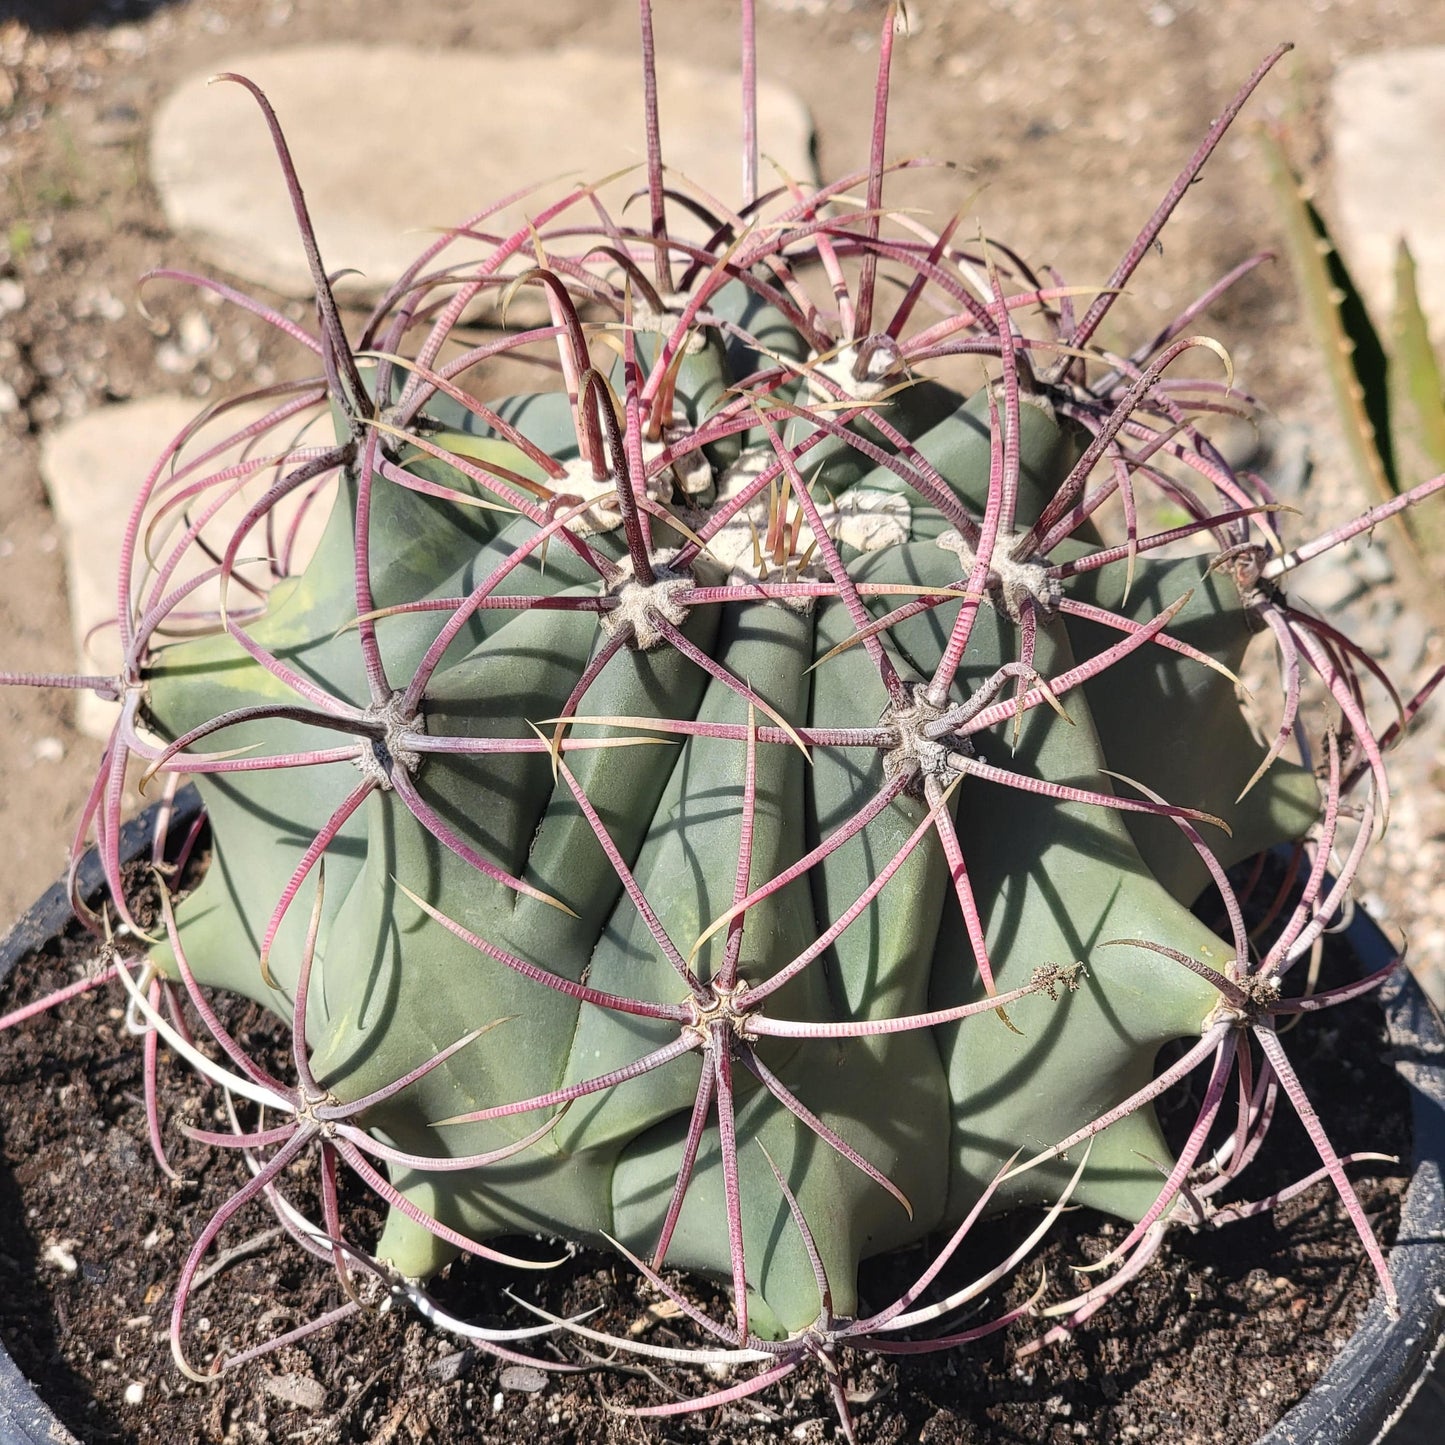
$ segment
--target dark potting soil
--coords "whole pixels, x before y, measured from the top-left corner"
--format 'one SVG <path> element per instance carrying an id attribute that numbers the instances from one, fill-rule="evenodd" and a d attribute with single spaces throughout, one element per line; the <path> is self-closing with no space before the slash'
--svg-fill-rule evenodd
<path id="1" fill-rule="evenodd" d="M 656 1404 L 721 1387 L 716 1375 L 650 1372 L 627 1360 L 565 1377 L 496 1362 L 398 1311 L 364 1314 L 206 1386 L 185 1380 L 171 1362 L 167 1331 L 177 1269 L 209 1216 L 246 1177 L 241 1159 L 188 1144 L 176 1124 L 225 1128 L 219 1100 L 183 1068 L 163 1069 L 166 1134 L 182 1183 L 167 1182 L 147 1146 L 138 1042 L 127 1036 L 117 988 L 87 996 L 0 1038 L 0 1328 L 7 1349 L 81 1441 L 216 1442 L 404 1442 L 500 1441 L 661 1442 L 717 1437 L 741 1443 L 838 1439 L 829 1394 L 817 1367 L 804 1367 L 753 1403 L 652 1423 L 609 1411 L 610 1404 Z M 964 1350 L 892 1361 L 845 1355 L 842 1367 L 861 1441 L 976 1445 L 1170 1441 L 1170 1445 L 1227 1445 L 1255 1440 L 1309 1388 L 1350 1335 L 1375 1282 L 1332 1188 L 1322 1183 L 1271 1214 L 1212 1234 L 1172 1233 L 1157 1263 L 1068 1342 L 1018 1358 L 1044 1326 L 1033 1320 Z M 275 1232 L 263 1207 L 248 1208 L 230 1224 L 210 1260 L 229 1260 L 194 1296 L 186 1322 L 192 1359 L 266 1340 L 344 1302 L 337 1280 Z M 1306 1019 L 1289 1042 L 1309 1092 L 1336 1146 L 1409 1156 L 1409 1115 L 1404 1089 L 1387 1066 L 1382 1017 L 1368 1002 Z M 557 1315 L 595 1310 L 590 1326 L 663 1344 L 688 1343 L 688 1334 L 626 1262 L 586 1253 L 524 1283 L 525 1292 Z M 1122 1229 L 1082 1210 L 1062 1217 L 1046 1250 L 1013 1286 L 986 1299 L 980 1321 L 1028 1297 L 1044 1264 L 1055 1299 L 1085 1286 L 1072 1267 L 1106 1253 Z M 435 1290 L 456 1313 L 502 1328 L 536 1321 L 504 1294 L 510 1278 L 483 1264 L 456 1266 Z M 1245 1176 L 1256 1198 L 1312 1171 L 1318 1159 L 1283 1100 L 1267 1149 Z M 82 976 L 94 946 L 74 938 L 22 965 L 0 998 L 0 1010 Z M 1387 1243 L 1394 1233 L 1405 1169 L 1371 1163 L 1351 1168 L 1363 1204 Z M 1016 1217 L 986 1223 L 951 1273 L 955 1287 L 1002 1256 L 1029 1225 Z M 865 1267 L 864 1298 L 880 1306 L 912 1282 L 928 1257 L 918 1249 Z M 230 1017 L 251 1048 L 276 1051 L 283 1033 L 265 1014 L 238 1007 Z M 541 1341 L 531 1352 L 588 1362 L 578 1346 Z M 298 1203 L 315 1184 L 315 1168 L 303 1164 L 292 1175 Z M 1193 1116 L 1186 1096 L 1167 1111 L 1181 1127 Z M 720 1315 L 722 1296 L 698 1296 Z"/>

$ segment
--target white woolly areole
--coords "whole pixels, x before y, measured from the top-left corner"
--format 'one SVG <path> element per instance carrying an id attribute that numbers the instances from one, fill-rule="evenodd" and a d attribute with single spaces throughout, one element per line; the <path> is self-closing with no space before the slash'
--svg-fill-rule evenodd
<path id="1" fill-rule="evenodd" d="M 815 402 L 837 402 L 840 391 L 844 398 L 864 402 L 874 400 L 896 380 L 901 367 L 901 357 L 895 345 L 878 343 L 875 338 L 875 343 L 868 351 L 860 376 L 855 375 L 859 356 L 859 346 L 852 342 L 830 357 L 810 356 L 805 374 L 809 399 Z M 824 378 L 838 388 L 837 392 L 819 385 L 816 378 Z"/>
<path id="2" fill-rule="evenodd" d="M 655 334 L 667 339 L 674 333 L 681 313 L 692 299 L 681 293 L 672 293 L 661 298 L 665 309 L 659 313 L 652 308 L 644 296 L 634 292 L 630 323 L 634 331 Z M 694 325 L 687 333 L 681 349 L 685 355 L 697 355 L 705 348 L 707 341 L 706 331 Z"/>
<path id="3" fill-rule="evenodd" d="M 568 524 L 571 531 L 580 538 L 614 531 L 622 525 L 621 505 L 617 493 L 618 479 L 611 475 L 599 481 L 593 477 L 591 464 L 579 457 L 562 463 L 566 475 L 550 483 L 558 497 L 574 497 L 579 501 L 593 504 Z M 666 469 L 647 479 L 647 496 L 664 506 L 672 500 L 672 469 Z"/>
<path id="4" fill-rule="evenodd" d="M 658 476 L 659 492 L 663 483 L 668 485 L 668 500 L 674 488 L 688 498 L 701 496 L 712 490 L 714 478 L 711 465 L 700 447 L 674 457 L 668 466 L 661 469 Z M 650 466 L 654 460 L 693 434 L 693 429 L 686 423 L 675 423 L 663 428 L 661 438 L 655 441 L 644 437 L 641 444 L 644 463 Z"/>
<path id="5" fill-rule="evenodd" d="M 361 773 L 383 791 L 392 790 L 392 770 L 398 766 L 408 773 L 416 773 L 421 761 L 421 755 L 412 744 L 416 738 L 426 734 L 425 718 L 419 711 L 408 714 L 402 711 L 404 694 L 396 690 L 386 702 L 367 707 L 368 718 L 384 725 L 383 737 L 363 739 L 352 761 Z"/>
<path id="6" fill-rule="evenodd" d="M 781 482 L 776 490 L 767 489 L 740 510 L 709 539 L 708 554 L 726 570 L 730 582 L 822 580 L 829 576 L 815 545 L 816 535 L 790 490 L 788 523 L 790 540 L 793 525 L 798 525 L 796 539 L 790 541 L 789 556 L 780 564 L 764 548 L 772 499 L 781 495 Z M 912 510 L 905 495 L 876 489 L 850 488 L 835 499 L 818 500 L 816 508 L 825 531 L 834 542 L 865 553 L 908 542 Z M 777 460 L 769 448 L 756 448 L 743 453 L 719 481 L 716 507 L 721 507 L 739 495 Z M 791 603 L 807 605 L 811 599 L 791 599 Z M 812 551 L 806 567 L 800 561 Z"/>
<path id="7" fill-rule="evenodd" d="M 816 502 L 819 519 L 827 535 L 835 542 L 862 551 L 873 551 L 908 541 L 912 507 L 904 494 L 876 489 L 850 488 L 834 499 L 826 498 Z M 761 545 L 769 520 L 770 494 L 764 491 L 732 518 L 709 542 L 709 552 L 730 567 L 755 581 L 759 575 L 753 539 Z M 771 451 L 757 451 L 744 454 L 726 473 L 719 485 L 718 506 L 737 496 L 777 459 Z M 812 524 L 803 517 L 792 550 L 794 559 L 805 555 L 816 539 Z M 809 576 L 827 576 L 821 562 L 811 562 L 805 572 Z M 795 500 L 790 501 L 790 525 L 802 512 Z"/>
<path id="8" fill-rule="evenodd" d="M 621 564 L 621 575 L 607 587 L 607 594 L 615 599 L 616 606 L 600 613 L 600 625 L 610 637 L 626 629 L 640 650 L 650 650 L 666 639 L 657 622 L 659 618 L 676 627 L 685 621 L 688 611 L 678 599 L 680 594 L 695 585 L 690 577 L 653 562 L 654 581 L 648 586 L 633 576 L 630 557 Z"/>
<path id="9" fill-rule="evenodd" d="M 914 685 L 908 704 L 895 704 L 884 714 L 883 723 L 894 730 L 896 741 L 881 754 L 885 778 L 891 781 L 901 773 L 913 778 L 928 778 L 948 782 L 959 769 L 958 757 L 972 753 L 966 740 L 929 738 L 924 729 L 944 716 L 945 709 L 929 701 L 924 685 Z"/>
<path id="10" fill-rule="evenodd" d="M 1051 617 L 1057 608 L 1062 596 L 1060 580 L 1050 574 L 1047 560 L 1037 556 L 1018 562 L 1010 556 L 1010 549 L 1018 539 L 1017 533 L 996 538 L 985 585 L 992 605 L 1015 621 L 1019 622 L 1024 602 L 1032 600 L 1045 617 Z M 971 574 L 977 559 L 975 551 L 956 530 L 948 530 L 936 538 L 936 544 L 959 558 L 964 578 Z"/>
<path id="11" fill-rule="evenodd" d="M 835 540 L 860 552 L 869 552 L 904 544 L 909 540 L 912 509 L 906 496 L 888 491 L 853 487 L 819 510 L 826 529 Z"/>

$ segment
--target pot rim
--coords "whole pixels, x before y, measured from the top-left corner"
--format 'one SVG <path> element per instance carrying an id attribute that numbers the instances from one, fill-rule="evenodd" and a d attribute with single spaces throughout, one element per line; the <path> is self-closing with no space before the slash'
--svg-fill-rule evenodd
<path id="1" fill-rule="evenodd" d="M 1308 1393 L 1262 1438 L 1257 1445 L 1378 1445 L 1397 1422 L 1431 1372 L 1433 1360 L 1445 1347 L 1445 1192 L 1441 1185 L 1445 1160 L 1445 1023 L 1414 977 L 1402 968 L 1379 991 L 1394 1065 L 1410 1092 L 1413 1131 L 1411 1176 L 1388 1261 L 1400 1302 L 1399 1318 L 1391 1320 L 1377 1292 L 1348 1341 Z M 1360 906 L 1345 930 L 1366 973 L 1388 966 L 1400 951 Z"/>

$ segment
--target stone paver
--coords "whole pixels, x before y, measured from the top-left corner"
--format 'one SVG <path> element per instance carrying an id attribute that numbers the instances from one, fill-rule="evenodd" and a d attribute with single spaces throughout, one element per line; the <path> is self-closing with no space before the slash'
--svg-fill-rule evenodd
<path id="1" fill-rule="evenodd" d="M 1403 234 L 1418 264 L 1421 296 L 1437 339 L 1445 339 L 1445 45 L 1381 51 L 1349 60 L 1337 70 L 1331 86 L 1331 143 L 1334 178 L 1334 220 L 1342 252 L 1378 321 L 1387 321 L 1393 304 L 1395 255 Z"/>
<path id="2" fill-rule="evenodd" d="M 328 269 L 355 268 L 364 274 L 342 284 L 374 296 L 425 247 L 429 235 L 526 186 L 545 183 L 538 194 L 503 214 L 510 228 L 580 180 L 594 182 L 631 167 L 603 191 L 614 212 L 645 182 L 643 129 L 636 59 L 582 50 L 501 56 L 334 44 L 238 55 L 219 68 L 247 76 L 264 89 L 279 117 L 297 165 Z M 270 138 L 254 100 L 241 88 L 197 75 L 180 84 L 158 111 L 151 139 L 152 169 L 171 227 L 194 238 L 215 266 L 301 298 L 312 289 Z M 681 175 L 732 204 L 741 193 L 740 102 L 737 74 L 669 62 L 659 70 L 659 100 L 665 159 Z M 802 103 L 789 90 L 759 83 L 760 148 L 794 178 L 813 179 L 810 119 Z M 646 225 L 646 205 L 634 202 L 627 219 Z M 776 173 L 763 161 L 759 183 L 769 187 Z M 699 239 L 704 229 L 697 221 L 676 228 Z"/>
<path id="3" fill-rule="evenodd" d="M 196 417 L 200 403 L 184 397 L 162 396 L 102 408 L 54 430 L 46 436 L 41 453 L 41 471 L 64 542 L 77 670 L 93 675 L 118 672 L 121 653 L 115 619 L 118 558 L 132 503 L 154 461 L 173 438 Z M 224 539 L 272 477 L 264 470 L 208 524 L 207 537 Z M 108 737 L 116 707 L 89 693 L 77 693 L 77 725 L 90 736 Z M 265 410 L 259 405 L 236 408 L 202 434 L 203 446 L 219 440 Z M 297 538 L 296 561 L 311 554 L 328 508 L 312 506 Z M 218 604 L 218 591 L 214 584 L 197 589 L 187 606 L 205 610 Z M 208 470 L 221 468 L 240 453 L 237 448 L 207 464 Z M 178 521 L 176 531 L 154 533 L 156 551 L 185 524 Z M 196 574 L 194 565 L 177 573 L 175 585 Z M 264 534 L 256 532 L 256 546 L 244 549 L 249 556 L 259 552 Z M 188 457 L 202 449 L 193 442 Z"/>

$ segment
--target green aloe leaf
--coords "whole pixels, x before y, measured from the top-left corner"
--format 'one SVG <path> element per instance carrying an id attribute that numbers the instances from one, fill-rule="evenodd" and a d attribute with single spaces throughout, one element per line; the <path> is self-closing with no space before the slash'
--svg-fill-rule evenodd
<path id="1" fill-rule="evenodd" d="M 1285 231 L 1286 248 L 1309 324 L 1322 354 L 1350 454 L 1361 478 L 1376 496 L 1386 501 L 1400 488 L 1393 456 L 1386 352 L 1361 296 L 1322 217 L 1289 160 L 1279 133 L 1263 129 L 1259 134 Z"/>

